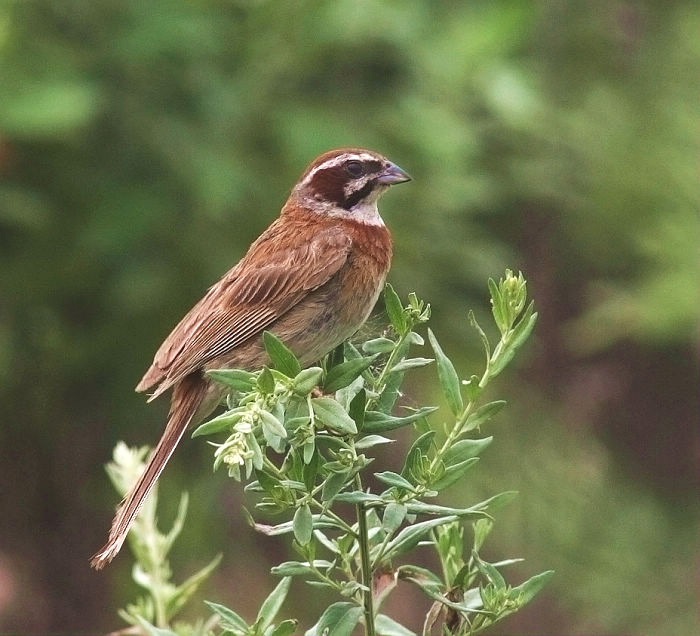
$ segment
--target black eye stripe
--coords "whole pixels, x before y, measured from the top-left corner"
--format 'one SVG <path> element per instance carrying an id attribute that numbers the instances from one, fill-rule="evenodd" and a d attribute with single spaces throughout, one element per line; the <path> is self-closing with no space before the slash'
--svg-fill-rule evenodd
<path id="1" fill-rule="evenodd" d="M 369 180 L 363 187 L 349 195 L 345 200 L 342 207 L 347 210 L 351 208 L 364 198 L 371 192 L 375 185 L 375 180 Z"/>

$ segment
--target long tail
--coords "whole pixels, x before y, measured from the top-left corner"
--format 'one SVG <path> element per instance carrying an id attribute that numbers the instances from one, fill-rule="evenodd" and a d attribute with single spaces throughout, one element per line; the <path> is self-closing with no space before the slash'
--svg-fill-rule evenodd
<path id="1" fill-rule="evenodd" d="M 167 425 L 156 447 L 150 456 L 145 470 L 123 499 L 114 517 L 107 542 L 100 551 L 91 558 L 91 566 L 97 570 L 101 569 L 113 559 L 121 549 L 130 528 L 146 498 L 156 482 L 206 395 L 207 382 L 194 374 L 185 378 L 176 385 L 173 392 Z"/>

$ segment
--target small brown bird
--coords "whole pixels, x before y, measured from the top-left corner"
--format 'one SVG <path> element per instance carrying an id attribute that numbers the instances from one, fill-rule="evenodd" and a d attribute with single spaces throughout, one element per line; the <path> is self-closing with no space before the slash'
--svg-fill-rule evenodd
<path id="1" fill-rule="evenodd" d="M 90 560 L 93 567 L 100 570 L 117 555 L 135 518 L 188 426 L 204 419 L 216 407 L 223 395 L 223 388 L 208 379 L 204 371 L 220 368 L 258 369 L 267 362 L 261 336 L 264 330 L 272 331 L 295 352 L 304 366 L 316 361 L 358 330 L 370 313 L 382 290 L 392 257 L 392 239 L 376 208 L 378 199 L 389 186 L 411 180 L 403 170 L 379 154 L 364 149 L 346 148 L 327 152 L 313 161 L 302 175 L 276 219 L 251 246 L 240 262 L 227 272 L 183 318 L 159 348 L 152 364 L 136 388 L 137 392 L 156 387 L 149 401 L 173 388 L 167 425 L 140 478 L 126 495 L 115 515 L 106 545 Z"/>

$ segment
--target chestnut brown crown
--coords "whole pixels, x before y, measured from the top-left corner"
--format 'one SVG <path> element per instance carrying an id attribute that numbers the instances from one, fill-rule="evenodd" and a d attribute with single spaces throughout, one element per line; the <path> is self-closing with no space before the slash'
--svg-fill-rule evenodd
<path id="1" fill-rule="evenodd" d="M 302 175 L 292 192 L 290 199 L 308 209 L 331 216 L 338 216 L 370 224 L 383 224 L 376 209 L 377 200 L 391 185 L 411 180 L 408 174 L 385 157 L 375 152 L 359 148 L 343 148 L 324 153 L 312 162 Z"/>

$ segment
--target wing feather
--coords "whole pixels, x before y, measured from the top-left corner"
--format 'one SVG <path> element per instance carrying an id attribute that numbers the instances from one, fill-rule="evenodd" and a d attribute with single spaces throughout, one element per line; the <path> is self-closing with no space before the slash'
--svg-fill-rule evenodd
<path id="1" fill-rule="evenodd" d="M 136 389 L 145 390 L 157 383 L 159 384 L 151 399 L 156 397 L 187 375 L 200 368 L 209 361 L 229 352 L 249 338 L 269 327 L 310 292 L 327 282 L 346 262 L 352 242 L 351 237 L 341 228 L 331 226 L 316 233 L 311 241 L 299 243 L 299 227 L 277 221 L 253 244 L 244 258 L 206 293 L 174 329 L 156 353 L 153 364 Z"/>

